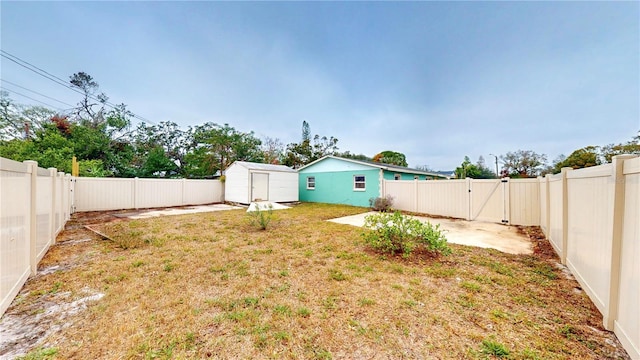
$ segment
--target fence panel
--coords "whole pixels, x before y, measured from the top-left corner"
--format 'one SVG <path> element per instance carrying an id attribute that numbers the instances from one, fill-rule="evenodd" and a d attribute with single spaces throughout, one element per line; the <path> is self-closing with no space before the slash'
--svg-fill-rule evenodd
<path id="1" fill-rule="evenodd" d="M 623 169 L 625 188 L 625 197 L 620 266 L 620 282 L 618 302 L 618 315 L 614 325 L 614 331 L 632 359 L 640 359 L 640 308 L 637 304 L 640 304 L 640 157 L 625 161 Z"/>
<path id="2" fill-rule="evenodd" d="M 30 228 L 31 178 L 28 166 L 22 163 L 0 158 L 0 316 L 4 313 L 30 274 Z"/>
<path id="3" fill-rule="evenodd" d="M 430 181 L 418 182 L 418 199 L 417 212 L 427 214 L 467 219 L 469 215 L 469 205 L 468 182 L 465 180 L 434 180 Z"/>
<path id="4" fill-rule="evenodd" d="M 183 180 L 179 179 L 137 179 L 137 183 L 135 197 L 136 198 L 135 205 L 136 208 L 148 208 L 161 207 L 182 206 L 182 186 Z M 162 193 L 162 197 L 158 195 Z"/>
<path id="5" fill-rule="evenodd" d="M 75 199 L 75 211 L 100 211 L 141 208 L 166 207 L 188 205 L 206 204 L 224 201 L 224 192 L 222 183 L 218 180 L 165 179 L 111 178 L 76 178 L 73 187 Z"/>
<path id="6" fill-rule="evenodd" d="M 509 218 L 510 224 L 529 226 L 539 225 L 541 216 L 540 211 L 540 202 L 539 183 L 538 179 L 511 179 L 509 182 Z"/>
<path id="7" fill-rule="evenodd" d="M 608 301 L 611 271 L 610 267 L 612 249 L 614 184 L 611 164 L 571 171 L 567 175 L 568 218 L 567 229 L 567 264 L 575 277 L 583 286 L 598 309 L 602 312 L 609 306 Z"/>
<path id="8" fill-rule="evenodd" d="M 75 180 L 74 188 L 75 210 L 80 212 L 87 211 L 97 211 L 135 208 L 134 199 L 134 179 L 106 178 L 79 178 Z"/>
<path id="9" fill-rule="evenodd" d="M 417 212 L 415 199 L 417 195 L 415 191 L 415 181 L 407 180 L 383 180 L 384 184 L 385 194 L 382 196 L 389 195 L 393 198 L 393 207 L 397 209 L 406 211 Z"/>
<path id="10" fill-rule="evenodd" d="M 224 192 L 223 183 L 217 180 L 184 180 L 183 200 L 182 205 L 191 205 L 215 203 L 224 201 Z"/>

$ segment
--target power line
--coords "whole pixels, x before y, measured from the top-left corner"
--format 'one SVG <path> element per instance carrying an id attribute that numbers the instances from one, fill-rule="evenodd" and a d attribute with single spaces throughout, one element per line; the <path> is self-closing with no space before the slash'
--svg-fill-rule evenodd
<path id="1" fill-rule="evenodd" d="M 0 49 L 0 56 L 1 56 L 15 63 L 20 66 L 25 68 L 55 83 L 91 99 L 102 103 L 110 108 L 114 109 L 119 106 L 107 101 L 103 102 L 95 96 L 91 94 L 87 94 L 67 84 L 66 81 L 34 65 L 18 57 Z M 156 124 L 156 123 L 132 112 L 128 112 L 131 116 L 141 121 Z"/>
<path id="2" fill-rule="evenodd" d="M 74 108 L 77 106 L 75 106 L 65 102 L 46 95 L 14 83 L 10 81 L 4 79 L 0 79 L 0 81 L 7 83 L 11 85 L 22 89 L 33 93 L 49 99 L 71 107 Z"/>
<path id="3" fill-rule="evenodd" d="M 4 87 L 0 87 L 0 89 L 2 89 L 20 96 L 24 97 L 42 104 L 58 110 L 60 111 L 64 111 L 64 110 L 58 107 L 39 100 L 15 91 Z"/>

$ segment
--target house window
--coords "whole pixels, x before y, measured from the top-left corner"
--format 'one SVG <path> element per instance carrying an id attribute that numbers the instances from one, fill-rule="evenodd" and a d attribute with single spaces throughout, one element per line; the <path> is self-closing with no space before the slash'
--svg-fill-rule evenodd
<path id="1" fill-rule="evenodd" d="M 365 183 L 365 176 L 363 175 L 354 175 L 354 191 L 365 191 L 366 188 Z"/>
<path id="2" fill-rule="evenodd" d="M 399 174 L 394 174 L 394 180 L 401 180 L 401 175 Z"/>
<path id="3" fill-rule="evenodd" d="M 314 190 L 315 188 L 315 177 L 307 177 L 307 189 Z"/>

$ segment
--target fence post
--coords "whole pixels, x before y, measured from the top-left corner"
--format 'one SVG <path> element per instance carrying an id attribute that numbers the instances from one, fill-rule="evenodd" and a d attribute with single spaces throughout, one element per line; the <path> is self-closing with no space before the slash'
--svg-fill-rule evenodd
<path id="1" fill-rule="evenodd" d="M 52 167 L 48 168 L 49 172 L 49 176 L 51 177 L 51 201 L 50 214 L 49 218 L 50 220 L 50 238 L 48 242 L 50 244 L 55 244 L 55 238 L 56 226 L 55 222 L 56 204 L 57 199 L 56 194 L 57 169 Z"/>
<path id="2" fill-rule="evenodd" d="M 550 203 L 550 184 L 551 174 L 546 174 L 545 177 L 546 186 L 545 188 L 546 190 L 544 195 L 546 198 L 545 204 L 546 208 L 545 217 L 546 217 L 545 222 L 546 224 L 545 235 L 548 239 L 550 236 L 550 219 L 551 221 L 550 212 L 551 208 Z"/>
<path id="3" fill-rule="evenodd" d="M 510 192 L 511 186 L 510 177 L 505 177 L 499 180 L 503 183 L 503 215 L 502 224 L 511 225 L 511 217 L 510 196 Z"/>
<path id="4" fill-rule="evenodd" d="M 37 272 L 37 246 L 36 248 L 37 240 L 37 181 L 38 163 L 35 161 L 28 160 L 23 162 L 28 166 L 30 174 L 30 194 L 31 194 L 29 210 L 29 239 L 30 243 L 29 252 L 29 260 L 31 275 L 35 275 Z"/>
<path id="5" fill-rule="evenodd" d="M 566 265 L 567 256 L 568 238 L 568 186 L 567 175 L 569 171 L 574 170 L 570 167 L 565 167 L 561 169 L 562 192 L 561 197 L 562 195 L 562 233 L 561 237 L 562 249 L 561 264 Z"/>
<path id="6" fill-rule="evenodd" d="M 186 184 L 186 179 L 184 178 L 183 177 L 181 182 L 182 184 L 181 204 L 182 206 L 186 205 L 185 199 L 185 195 L 186 191 L 185 192 Z"/>
<path id="7" fill-rule="evenodd" d="M 624 161 L 636 157 L 632 155 L 619 155 L 613 157 L 612 162 L 613 170 L 611 180 L 614 186 L 613 207 L 613 224 L 611 237 L 612 243 L 611 251 L 610 274 L 608 303 L 605 314 L 603 314 L 603 325 L 608 331 L 613 331 L 614 327 L 614 323 L 617 318 L 618 312 L 618 302 L 620 283 L 620 265 L 622 245 L 623 225 L 625 201 L 625 180 L 623 172 Z"/>
<path id="8" fill-rule="evenodd" d="M 139 178 L 137 177 L 134 178 L 133 187 L 133 208 L 136 209 L 138 208 L 138 199 L 137 199 L 139 191 L 138 192 L 139 184 Z"/>
<path id="9" fill-rule="evenodd" d="M 470 221 L 471 219 L 472 221 L 472 193 L 471 195 L 472 189 L 472 179 L 467 177 L 468 178 L 465 178 L 466 183 L 467 195 L 467 215 L 466 220 Z"/>
<path id="10" fill-rule="evenodd" d="M 413 190 L 413 211 L 417 213 L 418 211 L 418 180 L 416 179 L 414 179 Z"/>

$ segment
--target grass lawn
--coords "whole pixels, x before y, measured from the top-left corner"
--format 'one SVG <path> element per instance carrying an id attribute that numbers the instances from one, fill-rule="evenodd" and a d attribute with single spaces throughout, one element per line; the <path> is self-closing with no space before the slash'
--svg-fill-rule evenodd
<path id="1" fill-rule="evenodd" d="M 40 267 L 60 266 L 58 271 L 30 280 L 9 313 L 34 312 L 33 304 L 76 300 L 91 294 L 105 294 L 100 299 L 86 303 L 87 309 L 60 319 L 61 330 L 51 334 L 39 348 L 32 351 L 32 358 L 120 359 L 133 358 L 259 359 L 263 358 L 348 359 L 474 359 L 497 358 L 520 359 L 600 359 L 626 357 L 615 337 L 601 328 L 601 316 L 578 285 L 555 267 L 546 242 L 540 242 L 534 256 L 511 255 L 488 249 L 451 245 L 453 255 L 437 258 L 417 254 L 408 259 L 379 256 L 364 245 L 359 228 L 323 221 L 327 219 L 359 213 L 367 209 L 323 204 L 302 204 L 288 210 L 276 211 L 266 232 L 250 225 L 244 210 L 236 210 L 100 224 L 99 229 L 114 239 L 53 246 Z"/>

